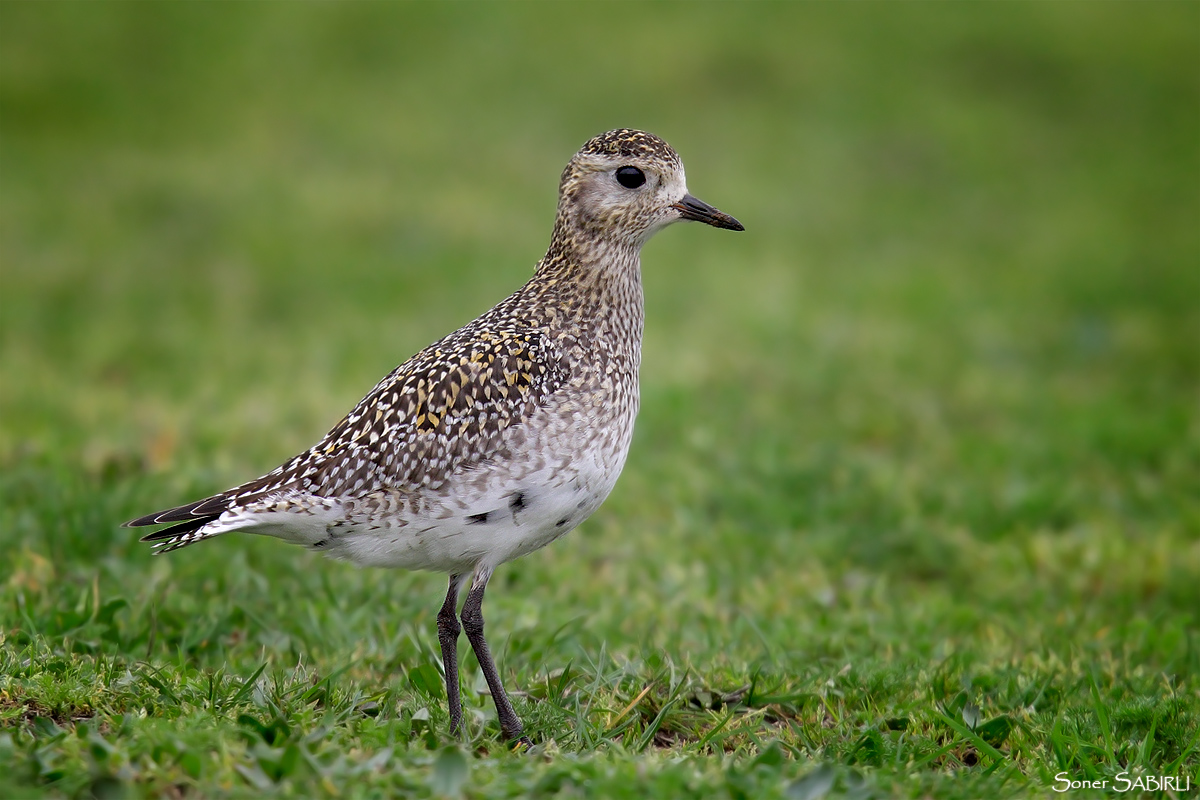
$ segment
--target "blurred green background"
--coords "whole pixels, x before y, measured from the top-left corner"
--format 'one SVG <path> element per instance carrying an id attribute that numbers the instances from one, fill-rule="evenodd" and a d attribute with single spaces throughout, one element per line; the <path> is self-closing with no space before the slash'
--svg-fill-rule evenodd
<path id="1" fill-rule="evenodd" d="M 397 362 L 480 313 L 525 281 L 548 241 L 559 171 L 583 140 L 612 127 L 642 127 L 666 138 L 686 160 L 691 192 L 742 220 L 745 235 L 677 225 L 643 251 L 647 311 L 642 414 L 625 475 L 606 507 L 566 541 L 501 571 L 489 599 L 491 629 L 526 637 L 583 618 L 577 631 L 500 666 L 520 684 L 578 658 L 662 651 L 711 683 L 741 684 L 755 668 L 813 687 L 852 662 L 851 683 L 889 685 L 827 734 L 824 753 L 849 752 L 862 723 L 925 692 L 924 669 L 956 653 L 1035 683 L 1105 664 L 1100 687 L 1145 704 L 1160 673 L 1186 676 L 1163 764 L 1196 732 L 1195 609 L 1200 607 L 1200 11 L 1198 3 L 422 3 L 196 4 L 0 3 L 0 515 L 0 631 L 12 649 L 42 646 L 84 659 L 49 621 L 90 587 L 131 601 L 118 620 L 130 645 L 99 645 L 101 653 L 159 663 L 183 651 L 180 670 L 303 656 L 322 669 L 364 656 L 363 687 L 387 682 L 358 643 L 405 619 L 431 637 L 442 578 L 353 571 L 272 542 L 229 538 L 155 562 L 120 521 L 244 481 L 312 443 Z M 189 618 L 221 619 L 231 603 L 260 614 L 243 643 L 196 653 L 181 649 Z M 377 616 L 322 619 L 322 580 L 349 609 L 371 604 Z M 177 631 L 146 642 L 140 613 L 175 608 Z M 1036 775 L 1040 744 L 1031 721 L 1018 772 Z M 416 652 L 381 662 L 412 668 L 432 657 Z M 17 680 L 5 696 L 50 702 Z M 999 712 L 1023 704 L 983 693 Z"/>

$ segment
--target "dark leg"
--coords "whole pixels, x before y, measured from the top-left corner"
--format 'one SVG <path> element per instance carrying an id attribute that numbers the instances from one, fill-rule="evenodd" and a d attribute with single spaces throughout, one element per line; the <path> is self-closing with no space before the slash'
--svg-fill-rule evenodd
<path id="1" fill-rule="evenodd" d="M 491 570 L 482 570 L 476 573 L 473 583 L 464 603 L 461 616 L 464 629 L 486 679 L 495 704 L 502 733 L 508 741 L 517 740 L 528 747 L 531 743 L 523 734 L 523 727 L 504 689 L 484 636 L 484 620 L 481 609 L 486 585 L 491 575 Z"/>
<path id="2" fill-rule="evenodd" d="M 443 658 L 450 724 L 451 735 L 458 735 L 462 720 L 457 652 L 457 640 L 461 629 L 457 617 L 457 602 L 461 576 L 451 575 L 449 581 L 449 589 L 444 603 L 437 616 L 438 635 Z"/>

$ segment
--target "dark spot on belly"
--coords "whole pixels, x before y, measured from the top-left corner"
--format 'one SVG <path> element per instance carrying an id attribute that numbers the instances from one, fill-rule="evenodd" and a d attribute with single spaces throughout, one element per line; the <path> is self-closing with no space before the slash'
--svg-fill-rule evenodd
<path id="1" fill-rule="evenodd" d="M 313 549 L 319 549 L 325 547 L 329 543 L 329 539 L 323 539 L 317 542 L 316 542 L 311 545 Z"/>
<path id="2" fill-rule="evenodd" d="M 524 492 L 519 491 L 514 493 L 510 496 L 509 509 L 515 513 L 524 509 L 527 507 L 527 498 Z"/>
<path id="3" fill-rule="evenodd" d="M 587 498 L 580 500 L 577 504 L 577 509 L 581 510 L 585 508 L 588 503 L 588 499 Z"/>
<path id="4" fill-rule="evenodd" d="M 565 517 L 556 522 L 556 527 L 563 527 L 570 522 L 570 517 Z"/>
<path id="5" fill-rule="evenodd" d="M 490 512 L 485 512 L 477 514 L 466 516 L 467 524 L 484 524 L 488 522 L 490 514 Z"/>

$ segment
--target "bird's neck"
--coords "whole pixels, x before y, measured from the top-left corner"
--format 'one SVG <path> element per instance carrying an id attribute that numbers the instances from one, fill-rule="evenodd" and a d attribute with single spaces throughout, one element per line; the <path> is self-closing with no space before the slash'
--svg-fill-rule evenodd
<path id="1" fill-rule="evenodd" d="M 525 289 L 540 295 L 544 308 L 551 309 L 558 325 L 596 330 L 611 327 L 622 329 L 622 338 L 631 338 L 630 346 L 640 348 L 643 313 L 643 297 L 640 269 L 640 246 L 579 232 L 569 228 L 559 221 L 546 254 L 538 264 L 535 275 Z"/>
<path id="2" fill-rule="evenodd" d="M 595 296 L 599 302 L 635 303 L 641 308 L 640 244 L 610 238 L 570 226 L 560 217 L 556 222 L 548 250 L 536 268 L 534 282 L 552 285 L 562 285 Z"/>

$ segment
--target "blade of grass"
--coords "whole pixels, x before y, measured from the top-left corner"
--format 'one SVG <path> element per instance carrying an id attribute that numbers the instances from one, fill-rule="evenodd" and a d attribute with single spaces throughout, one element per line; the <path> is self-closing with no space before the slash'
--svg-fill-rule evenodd
<path id="1" fill-rule="evenodd" d="M 939 709 L 937 713 L 946 724 L 974 745 L 976 749 L 987 754 L 993 758 L 1003 761 L 1006 756 L 960 722 L 954 719 Z"/>

